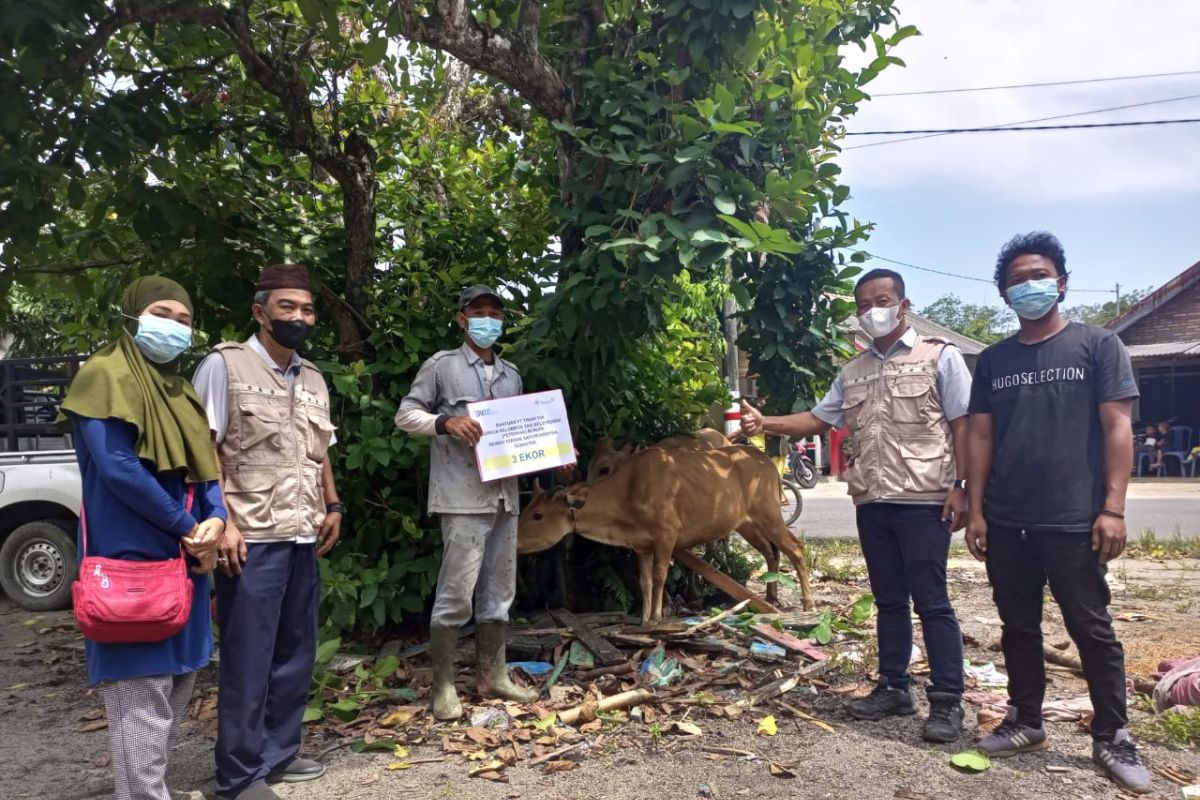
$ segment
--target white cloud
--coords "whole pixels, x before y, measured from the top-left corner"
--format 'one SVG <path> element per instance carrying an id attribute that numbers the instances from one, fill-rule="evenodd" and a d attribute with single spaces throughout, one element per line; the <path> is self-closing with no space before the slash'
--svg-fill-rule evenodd
<path id="1" fill-rule="evenodd" d="M 900 22 L 918 26 L 924 35 L 905 41 L 896 52 L 909 66 L 890 68 L 866 88 L 876 93 L 1158 73 L 1200 69 L 1200 2 L 1196 0 L 1155 0 L 1136 4 L 1123 0 L 991 0 L 908 0 L 901 4 Z M 1147 192 L 1195 192 L 1200 171 L 1200 123 L 1140 128 L 954 135 L 847 151 L 839 158 L 852 188 L 961 186 L 978 188 L 1033 204 Z M 1020 90 L 881 98 L 867 102 L 849 124 L 850 131 L 984 126 L 1185 95 L 1200 95 L 1200 75 L 1182 77 Z M 1200 117 L 1200 98 L 1066 120 L 1061 123 Z M 846 147 L 877 141 L 884 137 L 847 137 Z M 848 55 L 854 66 L 865 61 L 856 50 Z"/>

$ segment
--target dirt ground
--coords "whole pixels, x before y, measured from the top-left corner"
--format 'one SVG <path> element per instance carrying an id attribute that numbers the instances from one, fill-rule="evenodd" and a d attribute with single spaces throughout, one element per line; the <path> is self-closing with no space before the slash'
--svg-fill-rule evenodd
<path id="1" fill-rule="evenodd" d="M 507 784 L 467 777 L 472 765 L 456 755 L 396 772 L 384 768 L 396 760 L 389 754 L 356 754 L 332 741 L 308 741 L 305 754 L 325 753 L 330 772 L 318 782 L 277 787 L 287 800 L 386 798 L 490 798 L 664 800 L 699 797 L 808 798 L 907 798 L 911 800 L 998 798 L 1115 798 L 1124 796 L 1091 767 L 1089 736 L 1075 723 L 1050 723 L 1050 750 L 997 763 L 980 775 L 961 774 L 949 767 L 949 756 L 976 741 L 976 706 L 967 705 L 967 733 L 956 745 L 934 746 L 920 740 L 921 716 L 870 723 L 853 722 L 841 708 L 847 696 L 869 690 L 870 676 L 865 669 L 831 678 L 817 694 L 796 689 L 787 701 L 832 727 L 832 733 L 814 723 L 778 712 L 779 732 L 772 738 L 755 733 L 763 713 L 754 708 L 737 721 L 713 717 L 701 706 L 689 707 L 685 719 L 699 726 L 703 735 L 688 739 L 662 734 L 634 720 L 592 736 L 576 770 L 549 775 L 521 763 L 506 769 Z M 102 797 L 112 792 L 100 697 L 86 688 L 81 645 L 68 612 L 32 615 L 0 599 L 0 798 L 11 800 Z M 1113 611 L 1125 645 L 1130 676 L 1147 676 L 1162 658 L 1200 653 L 1200 559 L 1119 560 L 1112 571 Z M 984 575 L 975 561 L 955 557 L 951 564 L 953 598 L 969 643 L 967 656 L 1003 667 L 1001 655 L 985 648 L 1000 630 Z M 205 733 L 212 723 L 190 718 L 171 764 L 171 785 L 198 798 L 211 793 L 212 743 Z M 845 555 L 831 559 L 841 579 L 816 582 L 818 604 L 843 604 L 867 590 L 859 561 Z M 1151 767 L 1172 767 L 1200 774 L 1200 754 L 1142 741 L 1142 753 Z M 1049 671 L 1048 700 L 1074 698 L 1087 693 L 1082 681 L 1063 669 Z M 1048 603 L 1045 616 L 1048 643 L 1067 640 L 1056 608 Z M 1157 774 L 1154 797 L 1178 799 L 1181 790 Z M 414 761 L 443 755 L 437 741 L 412 747 Z M 762 759 L 711 754 L 702 748 L 717 746 L 753 751 Z M 772 777 L 767 766 L 771 760 L 792 770 L 794 778 Z M 201 677 L 200 693 L 210 692 L 215 675 L 210 667 Z M 1146 712 L 1130 708 L 1135 730 L 1150 717 Z"/>

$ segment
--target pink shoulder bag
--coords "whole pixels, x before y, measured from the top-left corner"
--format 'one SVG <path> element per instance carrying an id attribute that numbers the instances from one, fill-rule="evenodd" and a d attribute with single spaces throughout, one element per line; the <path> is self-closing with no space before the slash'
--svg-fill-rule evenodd
<path id="1" fill-rule="evenodd" d="M 131 561 L 87 555 L 87 522 L 85 509 L 81 509 L 81 526 L 83 553 L 78 579 L 72 585 L 75 617 L 84 636 L 93 641 L 103 643 L 146 643 L 163 641 L 183 629 L 189 617 L 194 591 L 182 546 L 179 557 L 161 561 Z M 195 484 L 188 484 L 186 510 L 190 513 L 194 502 Z"/>

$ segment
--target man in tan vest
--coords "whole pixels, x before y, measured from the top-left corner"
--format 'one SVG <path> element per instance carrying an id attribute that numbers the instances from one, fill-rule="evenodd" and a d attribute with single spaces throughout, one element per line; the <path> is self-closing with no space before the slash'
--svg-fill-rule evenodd
<path id="1" fill-rule="evenodd" d="M 811 412 L 767 418 L 743 402 L 741 427 L 748 435 L 762 431 L 789 436 L 812 436 L 846 424 L 851 432 L 846 480 L 855 505 L 860 540 L 878 610 L 879 684 L 869 696 L 849 704 L 848 710 L 856 719 L 877 720 L 890 716 L 916 713 L 908 669 L 912 648 L 910 598 L 921 620 L 931 673 L 927 696 L 931 707 L 922 735 L 931 742 L 953 742 L 961 736 L 963 677 L 961 632 L 948 595 L 946 572 L 951 533 L 967 523 L 965 481 L 957 478 L 956 465 L 966 465 L 967 406 L 970 394 L 970 374 L 958 349 L 942 339 L 919 336 L 904 319 L 910 307 L 901 275 L 879 268 L 862 276 L 855 289 L 859 325 L 874 343 L 845 366 L 828 393 Z"/>
<path id="2" fill-rule="evenodd" d="M 220 548 L 216 586 L 220 649 L 218 737 L 215 750 L 217 797 L 245 800 L 271 800 L 278 797 L 267 783 L 304 781 L 321 777 L 326 769 L 320 763 L 298 757 L 302 725 L 315 659 L 320 584 L 317 560 L 336 544 L 345 507 L 339 502 L 326 449 L 334 442 L 327 387 L 319 369 L 296 353 L 312 332 L 316 318 L 307 269 L 299 265 L 266 266 L 258 282 L 252 311 L 260 330 L 246 342 L 221 343 L 198 367 L 193 382 L 206 408 L 219 457 L 229 521 Z"/>

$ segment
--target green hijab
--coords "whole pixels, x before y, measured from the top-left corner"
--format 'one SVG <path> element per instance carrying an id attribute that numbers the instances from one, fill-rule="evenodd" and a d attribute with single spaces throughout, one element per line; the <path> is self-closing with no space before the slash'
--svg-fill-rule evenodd
<path id="1" fill-rule="evenodd" d="M 190 382 L 176 373 L 177 364 L 156 365 L 144 357 L 133 340 L 137 322 L 128 321 L 116 341 L 104 347 L 87 360 L 72 382 L 61 407 L 62 411 L 93 419 L 118 419 L 132 424 L 138 430 L 135 451 L 139 458 L 153 463 L 155 471 L 161 473 L 183 471 L 189 483 L 217 479 L 217 462 L 205 410 Z M 160 276 L 148 276 L 136 279 L 123 293 L 121 312 L 128 317 L 136 317 L 150 304 L 164 300 L 176 300 L 192 311 L 192 303 L 186 290 L 176 282 Z"/>

